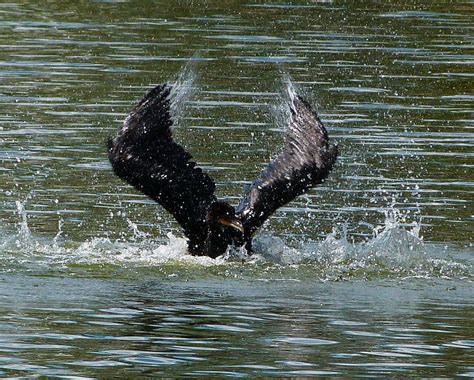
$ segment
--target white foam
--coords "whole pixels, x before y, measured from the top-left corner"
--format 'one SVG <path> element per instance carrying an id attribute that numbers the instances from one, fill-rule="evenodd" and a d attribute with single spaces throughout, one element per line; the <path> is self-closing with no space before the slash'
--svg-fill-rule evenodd
<path id="1" fill-rule="evenodd" d="M 209 267 L 224 268 L 220 273 L 226 274 L 227 269 L 238 267 L 242 276 L 260 270 L 264 272 L 273 266 L 277 268 L 297 268 L 302 265 L 320 279 L 359 278 L 376 277 L 473 277 L 471 265 L 447 258 L 444 251 L 440 257 L 432 256 L 434 246 L 439 252 L 439 247 L 425 243 L 420 235 L 420 224 L 414 223 L 407 228 L 400 224 L 398 211 L 394 209 L 387 210 L 384 223 L 374 228 L 374 236 L 364 242 L 349 242 L 345 228 L 336 229 L 320 241 L 304 240 L 297 244 L 289 244 L 280 237 L 266 233 L 256 236 L 253 245 L 256 253 L 249 257 L 243 249 L 230 249 L 222 256 L 216 259 L 188 255 L 186 239 L 168 233 L 165 241 L 155 239 L 139 231 L 135 223 L 129 221 L 130 238 L 112 241 L 110 238 L 96 237 L 83 242 L 72 242 L 60 237 L 62 233 L 62 223 L 58 223 L 58 233 L 50 239 L 36 237 L 29 227 L 27 214 L 23 202 L 17 202 L 19 221 L 16 232 L 12 235 L 0 230 L 0 268 L 8 271 L 36 268 L 56 270 L 63 269 L 79 264 L 92 267 L 98 264 L 107 264 L 127 268 L 134 267 L 159 268 L 165 265 L 178 265 L 189 269 L 197 266 L 204 269 Z"/>

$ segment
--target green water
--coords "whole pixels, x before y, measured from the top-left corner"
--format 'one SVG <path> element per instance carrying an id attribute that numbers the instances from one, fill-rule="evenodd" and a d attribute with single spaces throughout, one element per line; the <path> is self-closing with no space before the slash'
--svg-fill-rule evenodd
<path id="1" fill-rule="evenodd" d="M 470 2 L 441 3 L 415 2 L 398 4 L 303 1 L 250 1 L 90 1 L 10 1 L 0 6 L 0 377 L 117 378 L 148 377 L 266 377 L 474 377 L 473 206 L 473 8 Z M 287 76 L 315 106 L 341 152 L 339 162 L 325 184 L 278 211 L 256 240 L 257 255 L 250 260 L 233 251 L 216 260 L 188 256 L 179 226 L 159 207 L 113 176 L 106 158 L 105 140 L 116 132 L 133 103 L 153 84 L 176 80 L 185 67 L 194 81 L 193 92 L 180 111 L 175 136 L 217 182 L 217 195 L 236 205 L 245 183 L 250 183 L 281 146 L 283 126 L 281 108 L 282 77 Z"/>

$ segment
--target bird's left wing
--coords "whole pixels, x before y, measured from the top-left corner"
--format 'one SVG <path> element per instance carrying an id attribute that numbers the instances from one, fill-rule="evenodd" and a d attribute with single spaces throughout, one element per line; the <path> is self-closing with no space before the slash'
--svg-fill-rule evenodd
<path id="1" fill-rule="evenodd" d="M 145 96 L 133 109 L 125 121 L 123 126 L 115 139 L 109 141 L 108 150 L 108 156 L 115 174 L 161 205 L 174 216 L 177 221 L 184 229 L 185 235 L 194 243 L 199 244 L 205 239 L 207 232 L 205 217 L 206 210 L 209 204 L 216 200 L 214 195 L 215 185 L 212 179 L 200 169 L 192 159 L 191 155 L 180 145 L 173 141 L 171 132 L 172 120 L 170 113 L 170 94 L 172 87 L 166 84 L 157 86 L 149 92 Z"/>
<path id="2" fill-rule="evenodd" d="M 241 201 L 237 209 L 245 231 L 247 241 L 274 211 L 323 181 L 328 175 L 338 155 L 337 147 L 329 145 L 327 131 L 317 115 L 303 98 L 296 94 L 292 94 L 290 102 L 291 117 L 287 131 L 283 151 L 264 169 L 259 178 L 250 187 L 246 195 Z"/>

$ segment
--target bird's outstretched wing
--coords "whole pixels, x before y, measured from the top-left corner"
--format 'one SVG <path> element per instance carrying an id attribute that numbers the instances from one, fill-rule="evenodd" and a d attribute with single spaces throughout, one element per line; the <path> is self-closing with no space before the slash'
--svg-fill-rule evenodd
<path id="1" fill-rule="evenodd" d="M 244 227 L 247 241 L 270 215 L 280 207 L 286 204 L 312 187 L 319 184 L 327 177 L 335 162 L 338 154 L 337 146 L 329 145 L 327 131 L 317 115 L 312 109 L 308 102 L 296 94 L 292 94 L 290 106 L 291 117 L 286 136 L 283 151 L 264 169 L 259 178 L 250 187 L 247 193 L 238 206 L 237 211 Z"/>
<path id="2" fill-rule="evenodd" d="M 109 140 L 108 147 L 108 156 L 115 174 L 161 205 L 174 216 L 177 221 L 184 229 L 185 234 L 190 240 L 190 245 L 201 245 L 207 234 L 207 227 L 205 221 L 206 210 L 209 204 L 216 200 L 214 195 L 215 185 L 212 179 L 191 161 L 192 157 L 182 146 L 173 141 L 171 129 L 172 123 L 170 112 L 170 98 L 171 86 L 165 84 L 153 88 L 133 109 L 125 121 L 123 126 L 114 139 Z"/>

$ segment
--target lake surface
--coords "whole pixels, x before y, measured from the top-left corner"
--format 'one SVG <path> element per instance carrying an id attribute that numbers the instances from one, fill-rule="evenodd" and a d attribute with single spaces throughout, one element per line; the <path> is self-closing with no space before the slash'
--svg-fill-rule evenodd
<path id="1" fill-rule="evenodd" d="M 11 1 L 0 5 L 0 376 L 74 378 L 171 376 L 206 377 L 474 377 L 474 263 L 473 36 L 474 12 L 471 2 L 428 4 L 422 1 L 396 5 L 314 1 L 221 1 L 47 1 Z M 180 228 L 164 210 L 113 176 L 106 157 L 105 140 L 114 135 L 134 103 L 153 85 L 180 78 L 194 90 L 177 114 L 176 137 L 216 181 L 218 196 L 236 205 L 246 184 L 251 183 L 280 148 L 283 138 L 282 95 L 287 77 L 316 108 L 342 155 L 326 183 L 281 209 L 262 230 L 255 243 L 257 254 L 249 259 L 234 251 L 215 260 L 188 256 Z"/>

